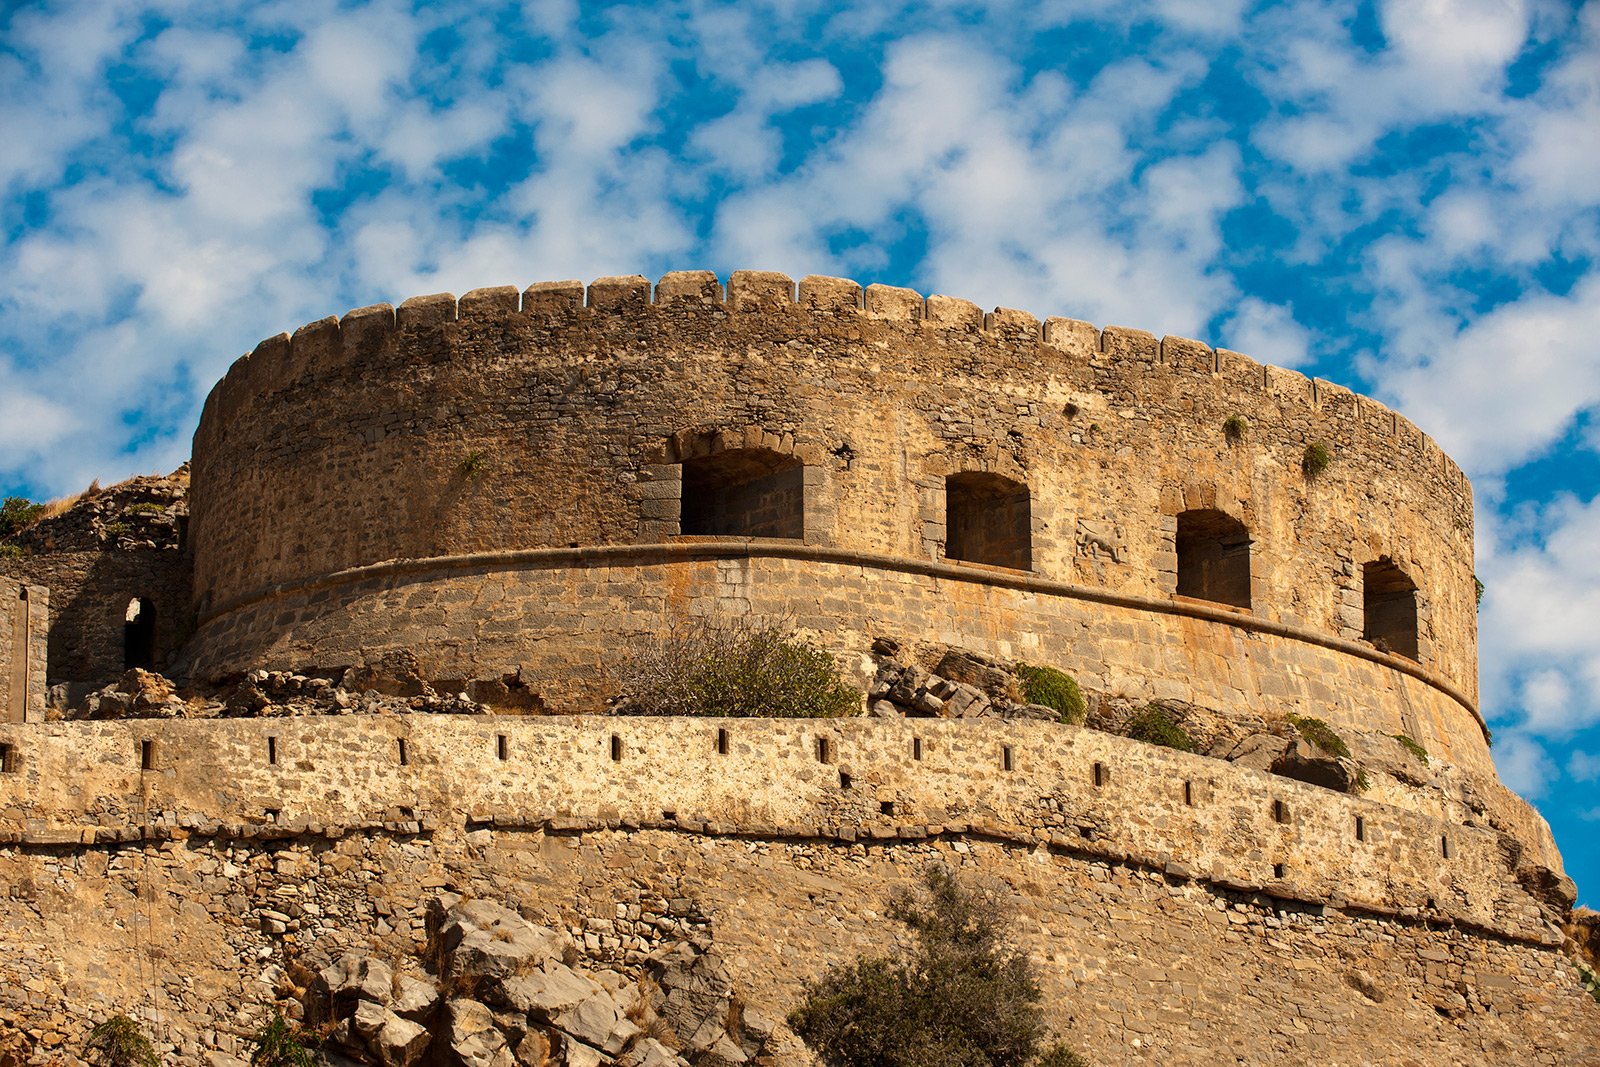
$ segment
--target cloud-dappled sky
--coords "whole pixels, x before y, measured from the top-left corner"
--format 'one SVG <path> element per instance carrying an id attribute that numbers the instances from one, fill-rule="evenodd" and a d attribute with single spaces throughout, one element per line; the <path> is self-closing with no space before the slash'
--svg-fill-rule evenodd
<path id="1" fill-rule="evenodd" d="M 1467 468 L 1477 491 L 1483 699 L 1502 776 L 1549 817 L 1586 901 L 1600 898 L 1600 580 L 1600 4 L 1499 0 L 1252 4 L 1242 0 L 858 2 L 845 9 L 794 0 L 470 3 L 125 0 L 0 5 L 0 491 L 42 498 L 182 462 L 207 389 L 256 340 L 353 306 L 488 285 L 700 268 L 835 274 L 1205 340 L 1351 385 L 1407 413 Z"/>

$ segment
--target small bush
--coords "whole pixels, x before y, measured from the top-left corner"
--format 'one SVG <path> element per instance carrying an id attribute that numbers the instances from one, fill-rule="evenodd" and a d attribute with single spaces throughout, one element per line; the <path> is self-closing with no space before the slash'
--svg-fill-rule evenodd
<path id="1" fill-rule="evenodd" d="M 13 543 L 6 543 L 0 542 L 0 559 L 7 559 L 22 558 L 27 554 L 21 546 Z"/>
<path id="2" fill-rule="evenodd" d="M 0 505 L 0 539 L 12 536 L 31 525 L 44 515 L 45 508 L 44 504 L 36 504 L 23 497 L 7 497 Z"/>
<path id="3" fill-rule="evenodd" d="M 107 539 L 115 539 L 129 534 L 133 531 L 130 523 L 120 521 L 105 525 L 103 528 L 103 536 Z"/>
<path id="4" fill-rule="evenodd" d="M 1431 766 L 1431 761 L 1429 755 L 1425 747 L 1409 736 L 1404 734 L 1394 734 L 1393 736 L 1409 753 L 1415 757 L 1425 766 Z"/>
<path id="5" fill-rule="evenodd" d="M 1249 423 L 1245 417 L 1237 413 L 1228 417 L 1223 423 L 1222 427 L 1226 440 L 1231 444 L 1235 444 L 1243 440 L 1248 434 Z"/>
<path id="6" fill-rule="evenodd" d="M 92 1029 L 85 1047 L 85 1059 L 101 1067 L 159 1067 L 159 1061 L 151 1042 L 137 1022 L 126 1015 L 118 1014 L 97 1025 Z"/>
<path id="7" fill-rule="evenodd" d="M 1473 578 L 1475 590 L 1475 604 L 1481 607 L 1481 603 L 1486 590 L 1484 583 L 1475 574 Z"/>
<path id="8" fill-rule="evenodd" d="M 1317 478 L 1327 470 L 1331 463 L 1331 455 L 1327 447 L 1320 442 L 1316 442 L 1307 446 L 1303 454 L 1301 464 L 1303 473 L 1308 480 L 1313 480 Z"/>
<path id="9" fill-rule="evenodd" d="M 1073 725 L 1082 725 L 1086 719 L 1086 704 L 1080 688 L 1074 678 L 1055 668 L 1018 664 L 1016 671 L 1023 684 L 1023 696 L 1028 703 L 1046 706 L 1058 712 L 1060 722 Z"/>
<path id="10" fill-rule="evenodd" d="M 164 506 L 153 502 L 142 502 L 131 505 L 125 509 L 127 514 L 157 515 L 162 514 L 166 510 Z"/>
<path id="11" fill-rule="evenodd" d="M 250 1058 L 251 1067 L 315 1067 L 317 1061 L 313 1050 L 319 1042 L 303 1028 L 290 1024 L 278 1009 L 274 1008 L 273 1017 L 249 1039 L 255 1047 Z"/>
<path id="12" fill-rule="evenodd" d="M 1596 1001 L 1600 1003 L 1600 975 L 1581 960 L 1572 960 L 1573 966 L 1577 970 L 1580 983 Z"/>
<path id="13" fill-rule="evenodd" d="M 1039 1054 L 1046 1032 L 1040 1012 L 1042 995 L 1031 959 L 1006 944 L 999 905 L 991 895 L 963 887 L 945 868 L 933 867 L 926 873 L 923 894 L 896 897 L 887 913 L 915 933 L 916 945 L 888 957 L 859 959 L 850 965 L 833 967 L 818 980 L 806 984 L 801 1004 L 788 1018 L 789 1024 L 828 1067 L 1074 1067 L 1083 1062 L 1059 1044 Z"/>
<path id="14" fill-rule="evenodd" d="M 1300 716 L 1290 713 L 1287 719 L 1305 739 L 1325 752 L 1338 758 L 1352 759 L 1351 752 L 1344 740 L 1324 721 L 1318 718 Z"/>
<path id="15" fill-rule="evenodd" d="M 662 638 L 637 648 L 620 668 L 620 707 L 625 713 L 651 715 L 690 715 L 747 717 L 834 717 L 858 713 L 861 705 L 860 693 L 842 681 L 832 655 L 772 625 L 759 626 L 743 620 L 699 620 L 682 625 Z"/>
<path id="16" fill-rule="evenodd" d="M 475 450 L 468 453 L 458 465 L 458 473 L 467 480 L 475 480 L 482 476 L 489 468 L 489 462 L 486 452 L 479 450 Z"/>
<path id="17" fill-rule="evenodd" d="M 1129 738 L 1191 753 L 1194 749 L 1193 740 L 1185 729 L 1163 708 L 1155 704 L 1148 704 L 1135 713 L 1128 721 L 1126 734 Z"/>

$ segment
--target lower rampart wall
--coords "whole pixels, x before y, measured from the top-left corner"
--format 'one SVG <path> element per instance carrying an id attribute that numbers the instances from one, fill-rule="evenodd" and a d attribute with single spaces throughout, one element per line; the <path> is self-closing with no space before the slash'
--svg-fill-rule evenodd
<path id="1" fill-rule="evenodd" d="M 0 839 L 31 846 L 133 842 L 166 830 L 245 837 L 399 823 L 451 826 L 584 828 L 685 826 L 782 838 L 841 840 L 915 840 L 970 833 L 1027 846 L 1130 862 L 1183 879 L 1489 931 L 1535 944 L 1560 943 L 1540 903 L 1518 884 L 1510 842 L 1500 834 L 1092 730 L 1050 724 L 921 720 L 761 720 L 356 716 L 352 717 L 46 724 L 6 728 L 16 768 L 0 777 Z"/>
<path id="2" fill-rule="evenodd" d="M 598 711 L 616 688 L 609 670 L 630 642 L 648 640 L 685 614 L 763 615 L 812 633 L 843 658 L 859 657 L 877 635 L 932 641 L 1063 668 L 1092 691 L 1139 699 L 1172 698 L 1216 709 L 1315 715 L 1337 726 L 1410 735 L 1434 753 L 1488 780 L 1494 772 L 1480 721 L 1460 694 L 1413 663 L 1196 602 L 1087 596 L 1088 591 L 998 570 L 863 557 L 853 561 L 804 546 L 670 545 L 607 552 L 537 553 L 483 560 L 402 561 L 307 586 L 268 592 L 204 619 L 193 646 L 202 653 L 189 667 L 201 677 L 265 667 L 290 669 L 351 665 L 395 649 L 415 652 L 431 679 L 496 678 L 519 671 L 555 711 Z"/>
<path id="3" fill-rule="evenodd" d="M 589 957 L 625 962 L 678 937 L 711 937 L 746 1003 L 780 1019 L 826 966 L 888 949 L 898 930 L 883 917 L 885 902 L 936 862 L 1000 893 L 1015 943 L 1039 966 L 1049 1022 L 1100 1064 L 1567 1064 L 1592 1062 L 1600 1016 L 1531 906 L 1508 881 L 1490 835 L 1210 761 L 1072 727 L 913 722 L 365 717 L 361 718 L 71 724 L 9 728 L 24 760 L 0 785 L 0 931 L 0 1020 L 15 1019 L 43 1048 L 75 1053 L 93 1020 L 117 1010 L 137 1014 L 177 1064 L 234 1067 L 296 966 L 316 968 L 351 948 L 400 962 L 421 951 L 426 901 L 445 889 L 509 903 L 536 921 L 568 930 Z M 781 1029 L 770 1064 L 807 1066 L 810 1057 Z M 1272 800 L 1286 803 L 1288 822 L 1273 821 Z M 1349 832 L 1361 815 L 1367 841 Z"/>

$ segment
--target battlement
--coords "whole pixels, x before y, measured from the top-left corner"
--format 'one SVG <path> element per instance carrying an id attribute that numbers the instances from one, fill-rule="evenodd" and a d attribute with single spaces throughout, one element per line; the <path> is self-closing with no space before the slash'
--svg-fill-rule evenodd
<path id="1" fill-rule="evenodd" d="M 944 295 L 925 296 L 911 289 L 811 274 L 798 283 L 777 272 L 735 271 L 725 287 L 711 271 L 666 273 L 654 286 L 642 275 L 604 277 L 587 285 L 573 280 L 473 289 L 459 298 L 447 293 L 408 298 L 399 305 L 377 304 L 322 319 L 264 340 L 236 361 L 208 398 L 199 436 L 233 416 L 236 405 L 249 404 L 307 374 L 320 374 L 394 343 L 398 338 L 456 323 L 467 328 L 501 326 L 518 317 L 543 321 L 591 315 L 771 314 L 792 327 L 805 315 L 827 318 L 854 315 L 870 321 L 916 324 L 921 328 L 984 333 L 1003 340 L 1036 342 L 1053 351 L 1091 364 L 1124 362 L 1146 366 L 1147 372 L 1211 376 L 1230 385 L 1255 388 L 1338 420 L 1359 424 L 1365 432 L 1390 436 L 1396 448 L 1417 452 L 1441 468 L 1446 479 L 1467 487 L 1465 475 L 1437 444 L 1402 415 L 1341 385 L 1254 360 L 1242 353 L 1175 336 L 1156 337 L 1148 331 L 1054 316 L 1040 319 L 1028 311 L 1002 307 L 986 312 L 971 301 Z"/>

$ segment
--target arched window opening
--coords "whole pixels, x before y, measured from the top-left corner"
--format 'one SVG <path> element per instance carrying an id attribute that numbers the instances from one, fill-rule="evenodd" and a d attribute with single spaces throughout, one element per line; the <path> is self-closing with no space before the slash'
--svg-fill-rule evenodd
<path id="1" fill-rule="evenodd" d="M 1211 509 L 1185 511 L 1177 516 L 1176 552 L 1178 563 L 1177 591 L 1179 595 L 1247 609 L 1251 608 L 1250 536 L 1245 526 L 1224 512 Z"/>
<path id="2" fill-rule="evenodd" d="M 1380 650 L 1417 660 L 1418 650 L 1416 584 L 1397 566 L 1386 557 L 1363 565 L 1363 638 Z"/>
<path id="3" fill-rule="evenodd" d="M 1031 502 L 1028 486 L 996 474 L 981 472 L 962 472 L 946 478 L 946 542 L 945 555 L 947 559 L 1027 570 L 1031 569 Z"/>
<path id="4" fill-rule="evenodd" d="M 804 537 L 804 465 L 797 457 L 757 448 L 730 450 L 703 457 L 688 459 L 682 463 L 681 531 L 686 535 L 766 537 L 799 539 Z"/>
<path id="5" fill-rule="evenodd" d="M 130 600 L 125 615 L 124 638 L 124 669 L 154 669 L 155 653 L 155 609 L 153 603 L 146 599 L 137 597 Z"/>

